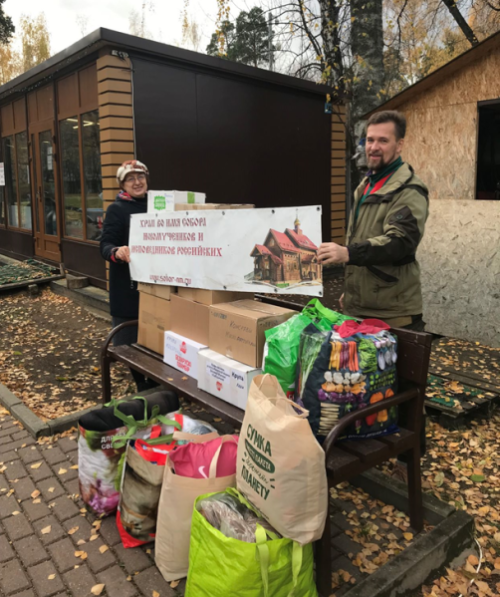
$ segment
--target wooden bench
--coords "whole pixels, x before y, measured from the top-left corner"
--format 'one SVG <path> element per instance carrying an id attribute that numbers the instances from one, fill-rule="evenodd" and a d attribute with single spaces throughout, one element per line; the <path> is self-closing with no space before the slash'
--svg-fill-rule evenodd
<path id="1" fill-rule="evenodd" d="M 397 363 L 399 391 L 395 396 L 363 409 L 363 417 L 368 416 L 396 405 L 401 405 L 399 425 L 400 433 L 376 439 L 349 441 L 338 441 L 346 427 L 353 424 L 360 416 L 356 411 L 344 417 L 330 432 L 323 445 L 326 455 L 326 465 L 329 489 L 344 481 L 349 481 L 363 472 L 401 454 L 406 454 L 408 463 L 408 489 L 410 522 L 416 533 L 423 529 L 423 517 L 420 460 L 420 432 L 423 422 L 423 409 L 432 337 L 428 334 L 395 329 L 391 332 L 398 336 L 398 359 Z M 242 424 L 244 411 L 217 398 L 197 388 L 197 381 L 163 363 L 161 356 L 137 345 L 115 347 L 111 345 L 114 334 L 124 327 L 138 322 L 127 322 L 111 331 L 102 349 L 101 358 L 103 393 L 104 402 L 111 400 L 110 362 L 120 362 L 187 398 L 238 427 Z M 328 516 L 323 536 L 316 546 L 316 575 L 318 590 L 323 597 L 329 597 L 331 590 L 330 516 Z M 300 310 L 301 306 L 293 304 L 295 310 Z M 283 306 L 283 301 L 271 301 Z"/>
<path id="2" fill-rule="evenodd" d="M 399 391 L 395 396 L 363 409 L 363 418 L 396 405 L 400 405 L 399 433 L 375 439 L 348 441 L 338 441 L 346 427 L 355 423 L 359 416 L 359 412 L 354 412 L 342 418 L 330 432 L 323 445 L 326 456 L 326 465 L 329 489 L 345 481 L 349 481 L 363 472 L 401 454 L 405 454 L 408 467 L 408 491 L 410 524 L 417 533 L 423 529 L 423 516 L 420 461 L 421 455 L 420 434 L 423 423 L 423 411 L 432 339 L 432 335 L 397 329 L 390 330 L 398 337 L 398 357 L 397 366 Z M 323 536 L 316 546 L 316 575 L 318 590 L 323 597 L 327 597 L 332 593 L 331 582 L 332 575 L 331 558 L 330 516 L 328 516 Z"/>

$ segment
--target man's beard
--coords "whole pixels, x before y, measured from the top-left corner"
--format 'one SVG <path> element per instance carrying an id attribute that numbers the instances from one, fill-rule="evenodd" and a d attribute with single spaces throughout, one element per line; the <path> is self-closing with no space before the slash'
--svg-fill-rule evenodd
<path id="1" fill-rule="evenodd" d="M 396 154 L 394 154 L 388 161 L 384 160 L 383 156 L 380 156 L 380 159 L 376 159 L 374 160 L 368 156 L 367 161 L 368 168 L 373 172 L 377 172 L 382 170 L 396 159 Z"/>

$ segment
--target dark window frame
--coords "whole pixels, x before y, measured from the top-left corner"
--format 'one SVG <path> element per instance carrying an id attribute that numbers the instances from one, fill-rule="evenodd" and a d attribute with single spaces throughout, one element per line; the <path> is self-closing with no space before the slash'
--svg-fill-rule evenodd
<path id="1" fill-rule="evenodd" d="M 84 216 L 84 196 L 82 166 L 82 155 L 81 132 L 81 114 L 74 114 L 71 116 L 60 119 L 58 123 L 59 127 L 60 165 L 61 163 L 60 172 L 61 196 L 63 212 L 63 237 L 69 239 L 84 242 L 86 239 L 86 219 Z M 64 185 L 64 177 L 63 158 L 64 146 L 62 142 L 61 124 L 71 118 L 76 118 L 78 130 L 78 145 L 79 159 L 78 159 L 80 178 L 80 205 L 82 209 L 82 238 L 68 234 L 66 227 L 66 209 Z"/>
<path id="2" fill-rule="evenodd" d="M 63 169 L 59 167 L 58 181 L 61 192 L 60 205 L 62 208 L 62 238 L 74 242 L 99 245 L 100 240 L 92 240 L 87 238 L 87 217 L 85 183 L 84 163 L 83 152 L 83 126 L 82 121 L 84 115 L 90 112 L 97 112 L 97 120 L 100 126 L 100 120 L 98 96 L 83 104 L 82 102 L 80 73 L 92 67 L 92 63 L 61 79 L 62 80 L 71 76 L 76 77 L 75 83 L 78 91 L 77 98 L 71 107 L 66 105 L 63 110 L 58 109 L 56 126 L 60 156 L 60 163 L 62 166 L 62 157 L 63 147 L 61 141 L 61 122 L 72 117 L 78 119 L 78 142 L 80 177 L 81 203 L 82 215 L 82 238 L 71 236 L 66 232 Z M 56 86 L 56 95 L 59 99 L 59 81 Z M 97 150 L 100 156 L 101 151 L 99 139 Z M 102 167 L 101 169 L 101 182 L 102 180 Z M 104 209 L 104 198 L 103 200 L 103 211 Z"/>
<path id="3" fill-rule="evenodd" d="M 478 198 L 478 180 L 480 156 L 480 113 L 481 109 L 490 106 L 498 106 L 500 110 L 500 98 L 497 99 L 478 101 L 476 111 L 477 116 L 476 121 L 476 152 L 475 159 L 474 188 L 474 201 L 499 201 L 500 197 L 496 199 Z"/>
<path id="4" fill-rule="evenodd" d="M 86 195 L 83 147 L 83 116 L 92 112 L 97 112 L 97 126 L 100 126 L 99 107 L 91 108 L 84 106 L 75 110 L 71 116 L 67 116 L 58 119 L 58 131 L 60 143 L 61 163 L 61 168 L 59 168 L 60 186 L 62 193 L 63 221 L 63 238 L 74 241 L 89 243 L 98 245 L 100 240 L 92 240 L 87 238 L 87 199 Z M 70 118 L 78 118 L 78 141 L 79 159 L 80 181 L 82 224 L 82 238 L 69 235 L 66 230 L 65 203 L 64 184 L 62 162 L 62 154 L 64 149 L 62 142 L 61 127 L 61 123 Z M 100 153 L 100 143 L 96 150 Z"/>
<path id="5" fill-rule="evenodd" d="M 99 129 L 98 138 L 98 152 L 100 165 L 101 179 L 101 193 L 102 197 L 101 200 L 104 217 L 104 201 L 102 179 L 102 166 L 100 148 L 100 117 L 98 108 L 89 110 L 88 109 L 80 114 L 79 134 L 81 171 L 82 186 L 83 214 L 85 225 L 84 241 L 98 244 L 101 240 L 93 240 L 88 238 L 87 229 L 87 219 L 88 217 L 87 212 L 88 208 L 87 201 L 88 200 L 87 193 L 87 189 L 85 173 L 84 131 L 83 131 L 85 124 L 83 121 L 83 117 L 94 112 L 97 114 L 96 125 Z"/>
<path id="6" fill-rule="evenodd" d="M 19 190 L 19 178 L 17 152 L 17 135 L 22 134 L 24 131 L 26 133 L 28 154 L 29 156 L 29 148 L 28 131 L 26 129 L 21 131 L 14 131 L 1 137 L 2 157 L 5 171 L 5 162 L 4 141 L 9 138 L 11 138 L 13 151 L 12 160 L 12 167 L 14 170 L 16 178 L 16 182 L 15 186 L 16 190 L 16 200 L 18 225 L 13 225 L 10 221 L 9 209 L 10 204 L 9 200 L 9 196 L 7 192 L 7 185 L 4 186 L 4 214 L 5 224 L 0 227 L 10 230 L 33 233 L 33 228 L 30 229 L 21 227 L 20 197 Z M 31 206 L 31 210 L 33 210 L 33 199 L 32 197 Z M 31 185 L 31 175 L 30 177 L 30 187 Z"/>
<path id="7" fill-rule="evenodd" d="M 21 131 L 19 131 L 13 134 L 14 138 L 16 174 L 17 193 L 18 217 L 19 227 L 15 229 L 32 233 L 34 232 L 33 223 L 34 222 L 33 217 L 34 206 L 33 201 L 33 189 L 31 171 L 30 148 L 30 138 L 28 129 Z M 24 228 L 22 225 L 21 206 L 20 183 L 18 155 L 18 136 L 24 134 L 25 134 L 26 142 L 26 149 L 28 172 L 30 196 L 31 226 L 31 228 Z"/>

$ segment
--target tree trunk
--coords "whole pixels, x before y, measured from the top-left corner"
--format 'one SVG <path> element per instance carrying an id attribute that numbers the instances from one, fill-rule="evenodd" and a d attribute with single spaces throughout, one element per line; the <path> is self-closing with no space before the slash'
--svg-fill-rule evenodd
<path id="1" fill-rule="evenodd" d="M 339 35 L 340 27 L 339 21 L 340 11 L 339 3 L 335 0 L 319 0 L 321 21 L 321 30 L 323 57 L 323 82 L 332 88 L 332 95 L 344 100 L 346 91 L 344 66 L 340 46 L 341 44 Z"/>
<path id="2" fill-rule="evenodd" d="M 468 41 L 473 46 L 477 45 L 479 42 L 471 27 L 469 25 L 461 13 L 459 9 L 455 0 L 442 0 L 445 5 L 446 6 Z"/>
<path id="3" fill-rule="evenodd" d="M 381 100 L 380 92 L 384 83 L 383 38 L 383 25 L 382 0 L 351 0 L 351 43 L 353 59 L 353 117 L 355 121 L 364 114 L 377 107 Z"/>
<path id="4" fill-rule="evenodd" d="M 351 45 L 353 60 L 352 95 L 351 111 L 350 115 L 351 151 L 357 154 L 358 158 L 350 161 L 350 172 L 352 189 L 356 188 L 366 170 L 364 150 L 359 144 L 364 135 L 364 122 L 362 118 L 366 113 L 376 108 L 381 102 L 383 98 L 380 94 L 385 81 L 384 60 L 382 0 L 351 0 Z"/>

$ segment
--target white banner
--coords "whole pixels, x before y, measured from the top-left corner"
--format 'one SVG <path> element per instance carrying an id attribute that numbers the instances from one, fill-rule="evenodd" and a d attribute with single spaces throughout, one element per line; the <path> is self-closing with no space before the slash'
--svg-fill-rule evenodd
<path id="1" fill-rule="evenodd" d="M 141 282 L 217 290 L 321 296 L 323 292 L 321 267 L 317 261 L 317 250 L 321 242 L 321 206 L 307 206 L 296 208 L 184 211 L 132 215 L 129 241 L 131 261 L 130 268 L 132 279 Z"/>

